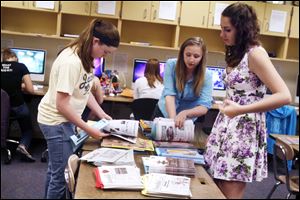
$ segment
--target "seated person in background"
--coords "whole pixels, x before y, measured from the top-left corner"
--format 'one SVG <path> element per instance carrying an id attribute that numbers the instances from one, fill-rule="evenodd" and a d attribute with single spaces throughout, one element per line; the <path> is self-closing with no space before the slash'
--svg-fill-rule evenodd
<path id="1" fill-rule="evenodd" d="M 183 42 L 180 48 L 178 59 L 170 59 L 166 62 L 166 66 L 164 76 L 164 90 L 154 111 L 152 118 L 159 117 L 171 118 L 175 120 L 175 126 L 180 128 L 183 127 L 184 121 L 188 118 L 195 120 L 198 117 L 205 115 L 212 104 L 212 74 L 206 70 L 206 57 L 207 53 L 206 46 L 201 37 L 192 37 Z"/>
<path id="2" fill-rule="evenodd" d="M 3 49 L 3 62 L 1 62 L 1 89 L 6 91 L 10 98 L 11 115 L 17 118 L 22 134 L 21 137 L 20 142 L 17 148 L 17 152 L 21 153 L 23 159 L 27 161 L 34 162 L 35 160 L 32 156 L 28 151 L 32 138 L 32 126 L 30 113 L 28 108 L 25 102 L 22 94 L 22 90 L 32 94 L 34 91 L 33 86 L 28 69 L 24 64 L 18 63 L 18 59 L 15 53 L 9 49 Z"/>
<path id="3" fill-rule="evenodd" d="M 91 90 L 91 92 L 94 96 L 99 105 L 101 105 L 103 103 L 104 97 L 103 91 L 101 86 L 100 81 L 98 77 L 94 76 L 93 83 Z M 91 120 L 95 120 L 97 119 L 96 117 L 90 109 L 86 106 L 82 114 L 82 119 L 85 121 Z"/>
<path id="4" fill-rule="evenodd" d="M 160 70 L 159 61 L 156 59 L 152 58 L 147 61 L 144 73 L 144 77 L 141 77 L 137 79 L 134 85 L 134 99 L 144 98 L 148 98 L 159 99 L 162 93 L 163 87 L 163 80 L 161 76 L 160 75 Z"/>

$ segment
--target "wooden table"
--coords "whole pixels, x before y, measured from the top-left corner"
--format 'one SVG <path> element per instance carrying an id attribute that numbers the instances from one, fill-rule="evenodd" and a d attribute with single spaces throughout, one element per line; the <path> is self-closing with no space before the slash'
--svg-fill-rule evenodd
<path id="1" fill-rule="evenodd" d="M 114 198 L 125 199 L 140 199 L 151 198 L 141 194 L 141 191 L 111 190 L 103 190 L 95 188 L 95 176 L 93 171 L 96 167 L 92 165 L 85 162 L 81 162 L 79 170 L 76 188 L 75 193 L 75 199 L 83 198 L 87 199 L 89 198 L 96 199 L 109 199 Z M 191 178 L 191 186 L 192 198 L 211 199 L 224 199 L 225 197 L 209 175 L 201 165 L 196 165 L 196 176 Z M 83 154 L 90 152 L 86 150 L 92 150 L 100 147 L 100 142 L 93 139 L 89 138 L 83 148 L 84 151 Z M 135 153 L 135 160 L 136 164 L 141 170 L 141 174 L 144 174 L 144 170 L 142 161 L 141 156 L 149 156 L 150 152 L 140 153 Z"/>
<path id="2" fill-rule="evenodd" d="M 299 143 L 297 144 L 290 144 L 290 143 L 287 139 L 287 138 L 296 139 L 299 141 L 299 135 L 294 136 L 290 135 L 278 134 L 270 134 L 270 137 L 276 140 L 276 141 L 280 141 L 289 145 L 291 145 L 296 155 L 297 154 L 299 153 Z"/>

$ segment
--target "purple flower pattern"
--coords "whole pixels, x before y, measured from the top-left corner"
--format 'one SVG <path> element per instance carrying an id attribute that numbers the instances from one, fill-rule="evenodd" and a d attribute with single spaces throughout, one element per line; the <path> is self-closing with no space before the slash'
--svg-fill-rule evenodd
<path id="1" fill-rule="evenodd" d="M 208 138 L 204 157 L 207 165 L 212 176 L 217 179 L 240 181 L 246 182 L 259 181 L 267 177 L 267 161 L 265 113 L 249 113 L 230 118 L 221 113 L 219 113 L 216 119 L 211 132 Z M 249 70 L 248 63 L 248 54 L 247 52 L 241 61 L 238 66 L 233 69 L 230 73 L 224 75 L 224 79 L 226 87 L 227 98 L 241 105 L 247 105 L 261 100 L 266 92 L 266 88 L 262 81 L 254 73 Z"/>

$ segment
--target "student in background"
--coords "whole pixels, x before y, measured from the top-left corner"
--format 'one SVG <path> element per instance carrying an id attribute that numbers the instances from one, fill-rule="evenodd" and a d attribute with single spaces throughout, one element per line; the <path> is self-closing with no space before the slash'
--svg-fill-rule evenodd
<path id="1" fill-rule="evenodd" d="M 147 61 L 144 73 L 144 77 L 141 77 L 137 79 L 134 85 L 134 99 L 147 98 L 159 99 L 162 93 L 163 87 L 163 80 L 161 76 L 160 75 L 160 65 L 158 60 L 153 58 Z"/>
<path id="2" fill-rule="evenodd" d="M 64 170 L 69 157 L 73 153 L 70 137 L 75 134 L 75 125 L 92 137 L 98 139 L 107 135 L 97 129 L 90 126 L 80 118 L 86 105 L 100 118 L 111 119 L 101 108 L 91 93 L 93 77 L 93 59 L 99 57 L 104 57 L 115 51 L 119 45 L 120 38 L 117 28 L 111 23 L 98 19 L 94 19 L 85 30 L 81 33 L 79 37 L 62 50 L 54 62 L 51 70 L 49 82 L 49 87 L 48 91 L 41 101 L 38 108 L 38 119 L 39 125 L 46 139 L 48 147 L 49 158 L 45 192 L 45 198 L 52 199 L 59 199 L 64 197 L 65 191 L 65 187 Z"/>
<path id="3" fill-rule="evenodd" d="M 22 90 L 33 94 L 34 91 L 32 82 L 30 77 L 30 73 L 27 68 L 23 63 L 18 63 L 18 59 L 16 55 L 12 50 L 8 49 L 3 49 L 3 62 L 1 62 L 1 89 L 6 91 L 10 98 L 10 103 L 11 111 L 10 115 L 16 117 L 20 127 L 22 133 L 20 141 L 16 151 L 20 153 L 23 159 L 27 161 L 34 162 L 35 160 L 32 156 L 28 151 L 30 144 L 32 139 L 33 129 L 31 121 L 31 116 L 28 108 L 25 102 L 23 97 Z"/>
<path id="4" fill-rule="evenodd" d="M 104 98 L 104 91 L 102 89 L 99 78 L 95 76 L 94 76 L 93 80 L 93 84 L 91 89 L 91 93 L 94 95 L 95 99 L 100 106 L 103 102 Z M 91 109 L 87 106 L 86 106 L 82 114 L 82 119 L 85 121 L 92 120 L 96 119 L 95 113 L 91 112 Z"/>
<path id="5" fill-rule="evenodd" d="M 242 3 L 234 3 L 229 6 L 222 12 L 221 21 L 221 30 L 220 37 L 223 39 L 226 49 L 225 59 L 227 63 L 225 80 L 227 92 L 227 96 L 220 108 L 220 112 L 216 119 L 212 130 L 208 138 L 205 154 L 205 160 L 214 179 L 221 190 L 227 198 L 235 198 L 242 199 L 247 182 L 260 181 L 267 177 L 268 170 L 267 165 L 266 136 L 265 112 L 276 108 L 291 102 L 291 95 L 285 83 L 275 69 L 264 48 L 260 46 L 258 39 L 259 27 L 256 14 L 252 7 Z M 266 91 L 266 85 L 273 93 L 270 97 L 264 98 Z"/>
<path id="6" fill-rule="evenodd" d="M 206 71 L 206 57 L 207 53 L 206 46 L 201 37 L 192 37 L 183 42 L 180 48 L 178 59 L 170 59 L 166 62 L 166 66 L 164 76 L 164 89 L 162 95 L 154 112 L 153 117 L 163 117 L 175 119 L 175 126 L 181 128 L 187 118 L 192 118 L 194 121 L 198 117 L 206 114 L 212 103 L 212 74 Z"/>

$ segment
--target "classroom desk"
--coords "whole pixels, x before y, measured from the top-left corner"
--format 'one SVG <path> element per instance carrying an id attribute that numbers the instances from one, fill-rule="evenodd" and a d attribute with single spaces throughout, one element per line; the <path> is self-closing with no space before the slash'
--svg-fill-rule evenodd
<path id="1" fill-rule="evenodd" d="M 85 162 L 81 162 L 78 174 L 77 183 L 75 193 L 75 199 L 86 199 L 91 198 L 96 199 L 109 199 L 113 198 L 122 199 L 137 199 L 154 198 L 152 197 L 148 197 L 141 194 L 141 191 L 119 190 L 103 190 L 95 188 L 95 178 L 93 170 L 97 167 L 92 165 Z M 191 178 L 191 186 L 192 198 L 200 199 L 225 199 L 225 197 L 209 175 L 201 165 L 196 165 L 196 176 Z M 89 153 L 85 150 L 92 150 L 100 147 L 100 142 L 93 139 L 89 138 L 86 143 L 83 147 L 83 154 Z M 141 156 L 148 156 L 149 152 L 145 153 L 135 153 L 135 161 L 137 166 L 141 169 L 141 173 L 144 174 L 144 170 L 142 161 Z"/>
<path id="2" fill-rule="evenodd" d="M 276 140 L 277 141 L 278 141 L 291 145 L 296 155 L 297 154 L 299 153 L 299 143 L 297 144 L 290 144 L 289 140 L 288 142 L 287 139 L 288 138 L 296 138 L 299 142 L 299 135 L 291 136 L 292 135 L 276 134 L 270 134 L 270 137 Z"/>

